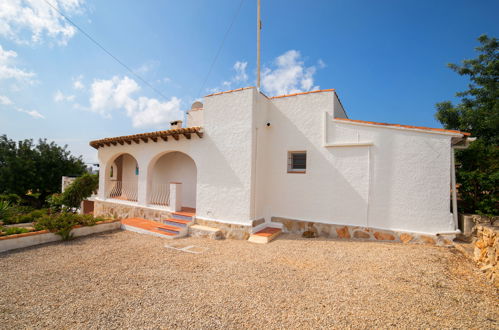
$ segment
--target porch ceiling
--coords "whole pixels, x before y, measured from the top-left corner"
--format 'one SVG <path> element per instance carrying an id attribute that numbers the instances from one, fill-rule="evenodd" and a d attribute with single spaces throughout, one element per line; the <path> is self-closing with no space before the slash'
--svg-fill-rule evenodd
<path id="1" fill-rule="evenodd" d="M 186 139 L 191 139 L 192 134 L 194 134 L 201 138 L 203 137 L 203 132 L 202 127 L 196 126 L 198 127 L 192 127 L 172 129 L 168 130 L 137 134 L 133 135 L 116 137 L 106 138 L 98 140 L 92 140 L 89 144 L 96 149 L 106 146 L 116 146 L 117 144 L 124 145 L 125 143 L 130 144 L 133 142 L 138 144 L 141 142 L 148 143 L 149 139 L 156 143 L 160 139 L 164 141 L 168 141 L 168 136 L 178 141 L 182 134 Z"/>

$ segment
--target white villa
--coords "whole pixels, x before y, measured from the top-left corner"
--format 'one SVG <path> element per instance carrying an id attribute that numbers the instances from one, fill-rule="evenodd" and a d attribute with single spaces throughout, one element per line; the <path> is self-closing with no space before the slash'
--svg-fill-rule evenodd
<path id="1" fill-rule="evenodd" d="M 320 236 L 340 238 L 428 242 L 436 243 L 457 233 L 453 149 L 467 146 L 469 134 L 450 130 L 369 122 L 349 119 L 335 90 L 323 90 L 268 98 L 253 86 L 206 96 L 203 103 L 197 101 L 188 113 L 185 127 L 177 120 L 168 130 L 96 140 L 89 143 L 98 150 L 100 168 L 99 190 L 94 209 L 95 214 L 123 218 L 137 217 L 159 221 L 176 214 L 192 216 L 193 223 L 220 229 L 224 237 L 246 239 L 251 234 L 265 227 L 277 227 L 286 232 L 302 233 L 309 230 Z"/>

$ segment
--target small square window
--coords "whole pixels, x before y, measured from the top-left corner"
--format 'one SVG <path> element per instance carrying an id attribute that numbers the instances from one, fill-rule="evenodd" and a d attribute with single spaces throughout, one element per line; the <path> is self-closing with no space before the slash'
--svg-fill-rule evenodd
<path id="1" fill-rule="evenodd" d="M 306 151 L 292 151 L 288 152 L 288 173 L 305 173 L 306 169 Z"/>

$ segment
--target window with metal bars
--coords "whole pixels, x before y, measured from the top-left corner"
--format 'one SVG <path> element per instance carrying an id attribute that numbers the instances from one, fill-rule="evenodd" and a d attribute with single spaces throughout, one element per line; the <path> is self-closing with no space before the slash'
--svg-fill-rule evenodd
<path id="1" fill-rule="evenodd" d="M 305 173 L 306 169 L 306 151 L 289 151 L 288 154 L 288 173 Z"/>

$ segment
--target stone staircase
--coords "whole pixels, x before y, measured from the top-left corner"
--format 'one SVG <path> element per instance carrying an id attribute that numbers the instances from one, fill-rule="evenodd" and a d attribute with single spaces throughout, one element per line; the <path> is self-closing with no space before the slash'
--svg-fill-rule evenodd
<path id="1" fill-rule="evenodd" d="M 130 218 L 122 220 L 122 229 L 155 236 L 172 239 L 187 236 L 189 232 L 189 228 L 193 223 L 195 215 L 195 211 L 188 209 L 177 212 L 173 212 L 170 218 L 163 219 L 161 222 L 143 219 L 144 218 Z"/>
<path id="2" fill-rule="evenodd" d="M 158 221 L 147 220 L 142 218 L 130 218 L 122 220 L 122 229 L 133 231 L 138 233 L 147 234 L 164 238 L 168 238 L 172 239 L 188 236 L 198 237 L 214 239 L 222 239 L 223 237 L 222 232 L 217 228 L 199 225 L 194 224 L 195 216 L 195 209 L 184 208 L 180 211 L 171 213 L 171 217 Z"/>

